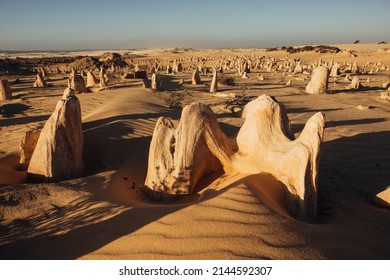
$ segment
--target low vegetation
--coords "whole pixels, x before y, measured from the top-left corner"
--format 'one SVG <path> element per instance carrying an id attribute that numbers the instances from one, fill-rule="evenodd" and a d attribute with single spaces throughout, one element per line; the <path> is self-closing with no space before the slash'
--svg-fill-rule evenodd
<path id="1" fill-rule="evenodd" d="M 266 51 L 269 52 L 277 51 L 282 50 L 280 51 L 285 51 L 291 54 L 293 53 L 297 53 L 307 51 L 313 51 L 317 53 L 337 53 L 341 51 L 342 50 L 337 47 L 325 45 L 319 45 L 317 46 L 310 46 L 296 47 L 288 46 L 290 47 L 283 46 L 280 48 L 266 48 Z"/>
<path id="2" fill-rule="evenodd" d="M 232 75 L 228 75 L 224 74 L 226 75 L 220 75 L 218 78 L 218 83 L 224 85 L 235 85 L 235 80 L 233 76 Z"/>
<path id="3" fill-rule="evenodd" d="M 192 94 L 186 90 L 174 91 L 165 90 L 165 91 L 158 92 L 159 96 L 168 108 L 172 108 L 177 105 L 187 105 L 190 101 Z"/>
<path id="4" fill-rule="evenodd" d="M 286 48 L 286 51 L 291 54 L 294 53 L 296 53 L 308 51 L 313 51 L 317 53 L 337 53 L 341 51 L 338 47 L 325 45 L 320 45 L 316 46 L 312 46 L 296 47 L 296 48 L 289 46 L 291 47 Z"/>

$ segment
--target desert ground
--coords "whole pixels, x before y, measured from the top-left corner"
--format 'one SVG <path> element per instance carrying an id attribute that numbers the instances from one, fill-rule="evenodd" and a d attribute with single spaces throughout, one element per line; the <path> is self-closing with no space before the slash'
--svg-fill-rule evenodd
<path id="1" fill-rule="evenodd" d="M 376 195 L 390 187 L 390 104 L 388 90 L 390 77 L 390 44 L 357 44 L 352 45 L 336 45 L 338 52 L 320 52 L 309 50 L 290 53 L 283 49 L 224 49 L 206 50 L 188 49 L 120 50 L 44 53 L 0 53 L 0 77 L 9 81 L 13 98 L 0 101 L 0 259 L 390 259 L 390 201 L 376 199 Z M 158 201 L 145 195 L 141 190 L 147 176 L 149 148 L 156 123 L 161 116 L 169 118 L 177 127 L 184 106 L 199 101 L 212 109 L 223 132 L 234 140 L 244 122 L 241 112 L 247 102 L 265 93 L 284 105 L 294 133 L 297 138 L 309 118 L 317 112 L 323 113 L 326 121 L 319 161 L 317 217 L 304 222 L 291 215 L 275 190 L 275 181 L 266 174 L 247 174 L 243 172 L 216 172 L 202 178 L 192 193 L 175 200 Z M 107 84 L 101 88 L 92 88 L 89 93 L 76 94 L 81 106 L 84 170 L 82 176 L 73 179 L 36 183 L 27 181 L 27 170 L 19 166 L 21 141 L 26 132 L 43 127 L 64 93 L 72 67 L 77 74 L 90 69 L 99 78 L 98 58 L 107 68 Z M 329 77 L 327 94 L 307 94 L 305 89 L 311 78 L 311 69 L 306 67 L 320 62 L 326 65 L 339 63 L 341 72 L 335 77 Z M 237 58 L 264 61 L 263 66 L 254 67 L 254 62 L 244 78 L 233 65 L 217 75 L 234 77 L 234 84 L 219 83 L 217 92 L 209 93 L 213 73 L 212 68 Z M 159 91 L 144 86 L 145 80 L 124 76 L 138 68 L 146 71 L 150 80 L 154 71 L 160 78 Z M 40 67 L 45 69 L 47 87 L 32 87 Z M 209 70 L 201 74 L 201 84 L 191 84 L 192 72 L 200 65 Z M 286 61 L 296 59 L 304 68 L 300 71 L 289 71 L 283 66 Z M 183 70 L 168 74 L 165 68 L 181 62 Z M 354 76 L 359 76 L 359 88 L 347 88 Z M 275 64 L 268 70 L 264 65 L 272 58 Z M 86 56 L 97 59 L 85 61 Z M 345 70 L 354 66 L 356 71 Z"/>

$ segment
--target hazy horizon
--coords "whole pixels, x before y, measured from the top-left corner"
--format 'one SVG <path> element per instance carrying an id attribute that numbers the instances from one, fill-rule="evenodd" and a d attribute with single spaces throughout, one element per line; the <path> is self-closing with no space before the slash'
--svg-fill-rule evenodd
<path id="1" fill-rule="evenodd" d="M 30 1 L 15 0 L 3 3 L 0 12 L 0 51 L 56 51 L 157 48 L 182 47 L 193 48 L 259 48 L 301 45 L 336 44 L 353 43 L 356 39 L 363 43 L 376 43 L 380 41 L 389 41 L 389 32 L 390 20 L 388 16 L 390 1 L 383 0 L 371 1 L 310 1 L 306 0 L 288 1 L 279 0 L 275 1 L 185 1 L 167 0 L 163 2 L 152 0 L 140 3 L 120 0 L 114 1 L 76 1 L 56 2 L 44 0 Z"/>

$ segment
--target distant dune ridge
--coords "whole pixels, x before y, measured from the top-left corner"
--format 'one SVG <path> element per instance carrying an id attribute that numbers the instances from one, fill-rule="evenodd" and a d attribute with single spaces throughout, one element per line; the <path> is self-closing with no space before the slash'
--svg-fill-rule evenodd
<path id="1" fill-rule="evenodd" d="M 390 53 L 383 50 L 388 44 L 331 45 L 336 48 L 304 48 L 300 51 L 253 49 L 193 49 L 115 50 L 51 53 L 12 53 L 0 63 L 1 80 L 8 79 L 12 97 L 0 102 L 0 258 L 5 259 L 390 259 L 390 236 L 388 188 L 390 184 L 390 127 L 388 89 L 390 66 Z M 93 92 L 74 91 L 76 80 L 68 80 L 71 74 Z M 33 87 L 36 75 L 46 87 Z M 31 182 L 31 174 L 37 174 L 41 182 Z M 151 88 L 142 88 L 148 82 Z"/>

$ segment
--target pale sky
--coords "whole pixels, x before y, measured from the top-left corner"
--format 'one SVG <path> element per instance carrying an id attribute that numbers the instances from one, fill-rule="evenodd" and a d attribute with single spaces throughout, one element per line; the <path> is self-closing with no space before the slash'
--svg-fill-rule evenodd
<path id="1" fill-rule="evenodd" d="M 195 1 L 181 0 L 138 0 L 134 1 L 116 0 L 93 1 L 71 0 L 56 1 L 42 0 L 9 0 L 1 2 L 0 13 L 0 50 L 68 50 L 91 49 L 118 49 L 176 47 L 211 48 L 246 47 L 275 47 L 295 45 L 349 43 L 359 40 L 363 43 L 376 43 L 380 41 L 390 41 L 390 0 L 352 0 L 311 0 L 271 0 L 265 1 L 257 0 L 199 0 Z"/>

